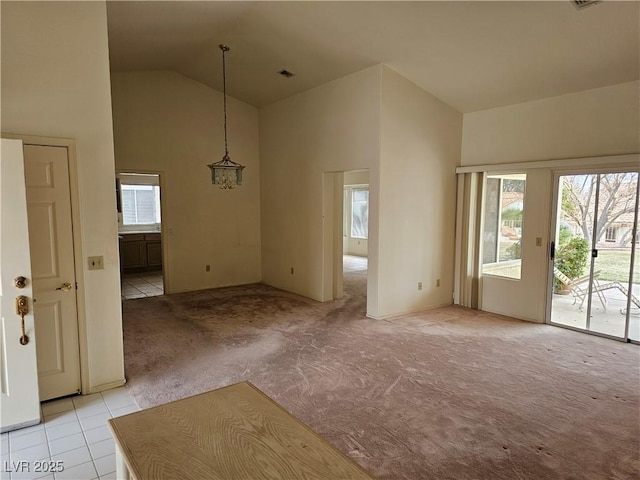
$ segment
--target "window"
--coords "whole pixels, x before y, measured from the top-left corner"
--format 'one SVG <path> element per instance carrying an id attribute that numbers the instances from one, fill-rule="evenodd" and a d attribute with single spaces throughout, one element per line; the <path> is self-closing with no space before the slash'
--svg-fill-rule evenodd
<path id="1" fill-rule="evenodd" d="M 483 264 L 482 273 L 485 274 L 517 279 L 521 278 L 522 239 L 526 174 L 494 175 L 487 175 L 483 206 L 484 214 L 483 237 L 482 245 L 483 249 Z"/>
<path id="2" fill-rule="evenodd" d="M 158 186 L 150 185 L 134 185 L 124 184 L 121 187 L 122 201 L 122 211 L 123 225 L 141 225 L 160 224 L 160 190 Z"/>
<path id="3" fill-rule="evenodd" d="M 353 188 L 352 191 L 351 227 L 351 237 L 355 238 L 368 239 L 368 226 L 369 192 L 367 188 Z"/>
<path id="4" fill-rule="evenodd" d="M 606 230 L 605 241 L 608 242 L 615 242 L 616 240 L 617 228 L 615 227 L 608 227 Z"/>
<path id="5" fill-rule="evenodd" d="M 118 223 L 119 231 L 126 231 L 130 232 L 155 230 L 160 231 L 161 226 L 160 183 L 159 175 L 155 174 L 129 173 L 119 173 L 117 177 L 116 188 L 118 203 Z"/>

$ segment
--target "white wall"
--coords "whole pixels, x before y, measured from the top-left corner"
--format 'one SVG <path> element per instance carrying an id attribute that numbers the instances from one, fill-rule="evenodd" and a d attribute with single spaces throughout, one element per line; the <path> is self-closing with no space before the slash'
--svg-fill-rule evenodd
<path id="1" fill-rule="evenodd" d="M 375 66 L 262 108 L 260 114 L 261 206 L 262 210 L 262 264 L 263 282 L 319 300 L 323 300 L 323 173 L 369 168 L 371 179 L 370 234 L 377 229 L 376 205 L 379 149 L 380 88 L 380 66 Z M 370 265 L 368 289 L 376 284 L 376 265 Z M 370 238 L 370 246 L 375 240 Z"/>
<path id="2" fill-rule="evenodd" d="M 456 180 L 455 169 L 460 161 L 462 115 L 392 70 L 384 66 L 382 74 L 381 155 L 379 194 L 379 263 L 378 318 L 452 303 L 456 201 Z M 417 282 L 422 282 L 424 290 L 418 291 Z M 440 278 L 440 286 L 435 286 Z"/>
<path id="3" fill-rule="evenodd" d="M 640 81 L 626 83 L 535 101 L 465 114 L 464 119 L 462 147 L 462 166 L 476 165 L 624 154 L 640 152 Z"/>
<path id="4" fill-rule="evenodd" d="M 260 140 L 262 171 L 262 237 L 263 279 L 266 283 L 323 301 L 323 214 L 331 210 L 329 206 L 323 210 L 323 172 L 369 169 L 370 200 L 369 237 L 369 271 L 367 287 L 367 315 L 380 318 L 452 303 L 456 184 L 455 169 L 460 160 L 462 115 L 385 66 L 376 66 L 268 106 L 260 110 Z M 325 185 L 325 198 L 333 194 L 333 187 Z M 423 291 L 416 290 L 418 281 L 423 281 Z M 435 287 L 438 278 L 441 286 Z"/>
<path id="5" fill-rule="evenodd" d="M 165 257 L 163 265 L 167 291 L 171 293 L 257 282 L 261 281 L 260 246 L 260 172 L 258 158 L 258 112 L 256 108 L 232 98 L 227 98 L 229 151 L 232 160 L 245 165 L 242 185 L 231 190 L 223 190 L 211 184 L 210 170 L 206 165 L 221 159 L 224 152 L 222 93 L 171 71 L 148 72 L 113 73 L 112 80 L 116 168 L 120 171 L 159 171 L 163 172 L 162 199 L 164 209 L 162 222 Z M 205 269 L 205 265 L 211 265 L 209 273 Z"/>
<path id="6" fill-rule="evenodd" d="M 114 163 L 106 11 L 105 2 L 1 2 L 2 47 L 1 56 L 2 75 L 1 91 L 2 109 L 1 116 L 3 133 L 76 139 L 78 167 L 82 247 L 83 257 L 104 255 L 104 270 L 88 272 L 86 260 L 80 267 L 84 276 L 85 307 L 78 314 L 86 316 L 88 365 L 83 374 L 90 392 L 122 382 L 124 377 L 116 212 L 114 178 Z"/>

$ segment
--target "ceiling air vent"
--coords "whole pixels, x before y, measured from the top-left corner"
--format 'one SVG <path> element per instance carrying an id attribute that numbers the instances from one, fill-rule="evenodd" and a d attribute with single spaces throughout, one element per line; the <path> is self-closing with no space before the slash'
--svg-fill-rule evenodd
<path id="1" fill-rule="evenodd" d="M 295 74 L 285 69 L 282 70 L 277 73 L 286 78 L 290 78 L 294 76 L 295 76 Z"/>
<path id="2" fill-rule="evenodd" d="M 601 0 L 572 0 L 572 2 L 577 9 L 582 9 L 601 3 Z"/>

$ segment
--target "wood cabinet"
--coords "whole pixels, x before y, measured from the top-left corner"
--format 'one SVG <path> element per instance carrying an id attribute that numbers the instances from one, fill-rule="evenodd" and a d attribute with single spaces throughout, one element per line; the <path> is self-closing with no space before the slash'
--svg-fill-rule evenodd
<path id="1" fill-rule="evenodd" d="M 120 255 L 121 269 L 123 273 L 129 273 L 162 269 L 162 256 L 161 233 L 125 233 L 120 235 Z"/>
<path id="2" fill-rule="evenodd" d="M 155 267 L 162 268 L 162 250 L 160 241 L 154 241 L 152 242 L 146 242 L 146 249 L 147 267 Z"/>
<path id="3" fill-rule="evenodd" d="M 143 268 L 147 266 L 144 235 L 125 235 L 120 244 L 120 258 L 123 271 L 134 268 Z M 131 237 L 139 237 L 143 237 L 139 240 Z"/>

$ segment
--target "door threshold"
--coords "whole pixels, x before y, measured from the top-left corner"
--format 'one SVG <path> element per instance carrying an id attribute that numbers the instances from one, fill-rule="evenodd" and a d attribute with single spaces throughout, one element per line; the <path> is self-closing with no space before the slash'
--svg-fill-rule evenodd
<path id="1" fill-rule="evenodd" d="M 574 331 L 600 337 L 618 341 L 625 343 L 629 343 L 640 344 L 640 342 L 635 340 L 625 338 L 594 331 L 592 331 L 580 328 L 553 322 L 552 321 L 547 323 L 549 325 Z"/>

